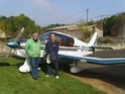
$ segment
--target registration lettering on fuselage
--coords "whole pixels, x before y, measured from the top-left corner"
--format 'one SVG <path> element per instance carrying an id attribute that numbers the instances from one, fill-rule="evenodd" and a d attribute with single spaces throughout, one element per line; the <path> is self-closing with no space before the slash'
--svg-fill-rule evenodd
<path id="1" fill-rule="evenodd" d="M 95 50 L 91 47 L 81 46 L 77 46 L 79 50 L 84 51 L 93 51 Z"/>

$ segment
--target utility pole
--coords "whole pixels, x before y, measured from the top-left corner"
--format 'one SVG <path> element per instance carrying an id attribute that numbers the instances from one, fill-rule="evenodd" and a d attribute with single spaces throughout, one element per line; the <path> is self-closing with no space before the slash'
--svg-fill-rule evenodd
<path id="1" fill-rule="evenodd" d="M 87 27 L 86 25 L 87 28 L 86 28 L 88 32 L 88 19 L 89 9 L 86 9 L 86 23 Z"/>
<path id="2" fill-rule="evenodd" d="M 103 32 L 103 15 L 101 15 L 101 29 Z"/>

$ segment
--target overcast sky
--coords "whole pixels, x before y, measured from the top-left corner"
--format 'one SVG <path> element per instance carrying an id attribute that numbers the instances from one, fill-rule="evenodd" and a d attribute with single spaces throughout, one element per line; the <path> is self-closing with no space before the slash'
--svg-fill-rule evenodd
<path id="1" fill-rule="evenodd" d="M 101 17 L 94 18 L 94 17 L 102 15 L 109 15 L 114 14 L 125 11 L 125 0 L 0 0 L 0 15 L 3 15 L 8 17 L 11 16 L 17 16 L 23 13 L 24 14 L 34 20 L 38 25 L 45 26 L 51 24 L 62 23 L 69 24 L 76 23 L 78 20 L 82 19 L 86 20 L 86 9 L 89 9 L 89 19 L 92 19 L 93 17 L 93 20 L 100 19 Z"/>

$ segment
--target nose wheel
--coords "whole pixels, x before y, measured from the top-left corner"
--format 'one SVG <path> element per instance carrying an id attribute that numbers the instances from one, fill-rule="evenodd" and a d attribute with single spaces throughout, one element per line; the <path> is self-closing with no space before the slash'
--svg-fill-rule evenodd
<path id="1" fill-rule="evenodd" d="M 23 65 L 19 67 L 19 71 L 23 73 L 27 73 L 31 71 L 31 68 L 29 58 L 26 58 L 24 64 Z"/>
<path id="2" fill-rule="evenodd" d="M 75 61 L 73 64 L 74 65 L 70 68 L 70 72 L 74 74 L 78 73 L 84 70 L 85 69 L 80 67 L 76 64 L 79 63 Z"/>
<path id="3" fill-rule="evenodd" d="M 29 58 L 26 58 L 24 64 L 23 65 L 19 67 L 19 71 L 23 73 L 27 73 L 31 71 L 31 67 L 30 63 Z M 40 66 L 39 68 L 38 66 L 38 70 L 41 70 Z"/>

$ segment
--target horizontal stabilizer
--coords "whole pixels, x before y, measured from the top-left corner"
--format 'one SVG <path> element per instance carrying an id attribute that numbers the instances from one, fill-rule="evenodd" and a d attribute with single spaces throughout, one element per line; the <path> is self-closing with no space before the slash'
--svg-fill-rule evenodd
<path id="1" fill-rule="evenodd" d="M 112 47 L 108 46 L 92 46 L 93 48 L 100 49 L 107 49 L 114 50 Z"/>

